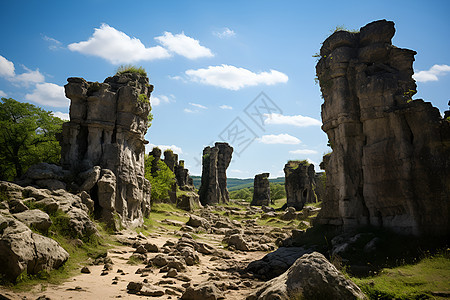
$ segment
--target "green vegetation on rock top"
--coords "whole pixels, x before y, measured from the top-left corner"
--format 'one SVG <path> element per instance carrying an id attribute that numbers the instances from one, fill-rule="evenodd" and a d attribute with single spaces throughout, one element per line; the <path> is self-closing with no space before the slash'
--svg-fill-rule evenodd
<path id="1" fill-rule="evenodd" d="M 147 74 L 144 68 L 139 66 L 139 67 L 132 65 L 123 65 L 119 66 L 116 72 L 116 75 L 118 75 L 126 73 L 136 73 L 141 75 L 147 77 Z"/>

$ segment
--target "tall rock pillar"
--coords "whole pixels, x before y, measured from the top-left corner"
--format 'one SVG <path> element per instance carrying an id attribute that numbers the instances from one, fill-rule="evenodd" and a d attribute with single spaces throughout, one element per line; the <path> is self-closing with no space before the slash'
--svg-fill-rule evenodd
<path id="1" fill-rule="evenodd" d="M 64 123 L 61 142 L 62 149 L 61 162 L 64 168 L 70 170 L 75 174 L 84 173 L 88 178 L 83 183 L 79 181 L 83 179 L 75 175 L 73 185 L 85 187 L 99 208 L 104 210 L 102 214 L 109 221 L 119 218 L 125 226 L 136 226 L 143 223 L 143 217 L 149 213 L 150 207 L 150 184 L 144 177 L 144 151 L 146 142 L 144 136 L 148 127 L 148 117 L 151 110 L 149 99 L 153 86 L 149 84 L 147 77 L 134 73 L 125 73 L 106 78 L 103 83 L 93 82 L 88 82 L 82 78 L 68 78 L 68 82 L 65 86 L 65 94 L 71 101 L 69 122 Z M 105 195 L 109 195 L 110 199 L 105 199 Z"/>
<path id="2" fill-rule="evenodd" d="M 199 191 L 200 201 L 202 205 L 211 205 L 219 203 L 227 203 L 229 200 L 229 194 L 227 188 L 227 182 L 226 171 L 231 161 L 233 149 L 231 146 L 226 143 L 222 143 L 216 142 L 214 147 L 207 147 L 203 150 L 202 165 L 202 174 L 201 185 Z"/>

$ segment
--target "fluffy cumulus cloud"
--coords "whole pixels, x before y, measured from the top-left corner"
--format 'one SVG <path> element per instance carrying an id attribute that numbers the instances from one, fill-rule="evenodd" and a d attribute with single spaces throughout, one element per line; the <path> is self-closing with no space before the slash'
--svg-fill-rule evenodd
<path id="1" fill-rule="evenodd" d="M 57 112 L 53 112 L 53 114 L 54 116 L 59 118 L 63 120 L 70 120 L 70 118 L 69 113 Z"/>
<path id="2" fill-rule="evenodd" d="M 212 57 L 214 56 L 210 49 L 200 45 L 199 41 L 187 36 L 183 33 L 173 35 L 172 33 L 168 32 L 164 32 L 163 36 L 154 37 L 159 42 L 170 51 L 185 57 L 189 59 L 195 59 L 203 57 Z"/>
<path id="3" fill-rule="evenodd" d="M 70 44 L 68 47 L 71 51 L 74 51 L 89 55 L 97 56 L 105 59 L 114 64 L 127 63 L 134 63 L 140 61 L 147 61 L 166 58 L 171 56 L 169 52 L 164 48 L 160 46 L 156 46 L 147 48 L 139 39 L 130 37 L 123 32 L 119 31 L 112 27 L 106 24 L 102 24 L 100 28 L 96 28 L 93 35 L 88 40 Z"/>
<path id="4" fill-rule="evenodd" d="M 299 150 L 295 150 L 289 151 L 290 154 L 303 155 L 317 154 L 318 152 L 314 150 L 306 149 L 297 149 Z"/>
<path id="5" fill-rule="evenodd" d="M 5 77 L 14 77 L 15 75 L 15 68 L 13 62 L 12 62 L 8 60 L 4 57 L 0 55 L 0 76 Z"/>
<path id="6" fill-rule="evenodd" d="M 40 73 L 39 68 L 34 71 L 22 65 L 26 72 L 20 74 L 16 74 L 15 69 L 14 63 L 8 60 L 4 57 L 0 55 L 0 76 L 5 78 L 14 84 L 23 86 L 27 87 L 31 84 L 41 83 L 45 81 L 44 75 Z"/>
<path id="7" fill-rule="evenodd" d="M 292 145 L 301 143 L 301 141 L 297 138 L 288 134 L 279 134 L 277 135 L 263 135 L 262 137 L 255 139 L 257 140 L 261 143 L 266 144 L 292 144 Z"/>
<path id="8" fill-rule="evenodd" d="M 151 105 L 155 107 L 160 105 L 161 104 L 165 103 L 169 103 L 173 101 L 175 97 L 172 95 L 167 96 L 165 95 L 159 95 L 157 96 L 151 96 L 150 100 L 151 104 Z"/>
<path id="9" fill-rule="evenodd" d="M 179 147 L 175 145 L 159 145 L 151 144 L 151 143 L 146 145 L 146 151 L 147 153 L 151 151 L 154 147 L 157 147 L 163 151 L 161 152 L 163 152 L 168 149 L 171 149 L 174 153 L 178 154 L 182 154 L 183 153 L 182 148 Z"/>
<path id="10" fill-rule="evenodd" d="M 222 64 L 221 66 L 210 66 L 206 69 L 188 70 L 185 73 L 191 81 L 223 88 L 231 90 L 238 90 L 247 86 L 266 85 L 273 85 L 279 83 L 284 83 L 288 81 L 288 76 L 281 72 L 275 70 L 271 70 L 268 72 L 262 72 L 256 73 L 246 69 L 229 65 Z"/>
<path id="11" fill-rule="evenodd" d="M 413 76 L 414 79 L 419 82 L 438 81 L 440 76 L 442 76 L 450 72 L 450 66 L 448 65 L 437 65 L 437 64 L 432 66 L 429 70 L 421 71 L 415 71 L 414 75 Z"/>
<path id="12" fill-rule="evenodd" d="M 265 114 L 263 115 L 267 118 L 264 120 L 265 124 L 280 125 L 291 125 L 299 127 L 317 126 L 321 126 L 322 125 L 321 121 L 318 120 L 310 117 L 299 115 L 289 116 L 276 113 L 271 113 L 273 114 Z"/>
<path id="13" fill-rule="evenodd" d="M 51 83 L 41 83 L 36 85 L 35 89 L 30 93 L 25 95 L 25 99 L 32 102 L 42 105 L 46 106 L 59 107 L 67 107 L 69 104 L 69 99 L 65 98 L 64 87 Z"/>
<path id="14" fill-rule="evenodd" d="M 232 110 L 232 107 L 228 105 L 222 105 L 218 107 L 221 109 L 228 110 Z"/>
<path id="15" fill-rule="evenodd" d="M 222 39 L 233 37 L 237 34 L 232 30 L 228 28 L 225 28 L 221 31 L 213 32 L 214 35 Z"/>

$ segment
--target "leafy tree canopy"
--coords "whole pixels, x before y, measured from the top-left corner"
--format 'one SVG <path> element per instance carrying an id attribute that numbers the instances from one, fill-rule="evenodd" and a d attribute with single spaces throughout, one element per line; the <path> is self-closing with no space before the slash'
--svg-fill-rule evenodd
<path id="1" fill-rule="evenodd" d="M 151 155 L 145 155 L 145 178 L 149 180 L 151 184 L 151 197 L 152 201 L 157 200 L 161 201 L 165 200 L 169 198 L 169 192 L 172 188 L 172 186 L 175 182 L 175 175 L 163 161 L 159 160 L 157 163 L 158 168 L 154 170 L 154 173 L 151 172 L 152 167 L 152 163 L 155 158 Z"/>
<path id="2" fill-rule="evenodd" d="M 13 99 L 2 98 L 0 102 L 0 179 L 5 180 L 11 180 L 21 177 L 28 167 L 39 162 L 59 163 L 61 148 L 56 138 L 56 134 L 61 132 L 62 128 L 63 120 L 52 115 L 52 112 L 46 111 L 32 104 L 19 102 Z"/>

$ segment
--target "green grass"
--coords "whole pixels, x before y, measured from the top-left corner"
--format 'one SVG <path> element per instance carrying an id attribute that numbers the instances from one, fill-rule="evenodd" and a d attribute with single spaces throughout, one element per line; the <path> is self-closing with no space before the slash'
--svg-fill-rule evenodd
<path id="1" fill-rule="evenodd" d="M 167 219 L 178 221 L 185 223 L 189 220 L 189 217 L 184 215 L 186 211 L 176 208 L 176 206 L 172 204 L 166 203 L 156 203 L 152 205 L 150 214 L 148 218 L 144 218 L 144 227 L 138 228 L 135 230 L 138 232 L 142 232 L 143 234 L 152 232 L 159 227 L 163 227 L 169 230 L 179 230 L 181 226 L 177 226 L 161 223 L 160 221 Z"/>
<path id="2" fill-rule="evenodd" d="M 143 67 L 139 67 L 132 65 L 123 65 L 119 66 L 116 72 L 116 75 L 118 75 L 126 73 L 136 73 L 141 75 L 147 77 L 147 74 L 144 68 Z"/>
<path id="3" fill-rule="evenodd" d="M 371 299 L 449 299 L 444 297 L 440 298 L 436 292 L 450 295 L 450 253 L 448 249 L 443 253 L 422 259 L 419 263 L 401 266 L 399 267 L 382 269 L 380 273 L 375 276 L 364 278 L 351 278 L 363 291 Z"/>
<path id="4" fill-rule="evenodd" d="M 100 233 L 100 237 L 92 238 L 87 242 L 83 243 L 81 246 L 77 246 L 75 240 L 61 234 L 54 234 L 49 236 L 55 240 L 68 252 L 70 256 L 66 263 L 57 270 L 43 271 L 35 275 L 30 275 L 25 272 L 21 274 L 14 285 L 9 282 L 3 282 L 2 285 L 6 286 L 17 292 L 24 291 L 28 291 L 38 284 L 45 286 L 48 284 L 59 284 L 67 280 L 71 277 L 79 274 L 81 267 L 86 265 L 89 258 L 93 258 L 94 259 L 105 254 L 107 250 L 118 244 L 110 236 L 104 229 L 105 225 L 96 223 L 97 227 Z"/>

